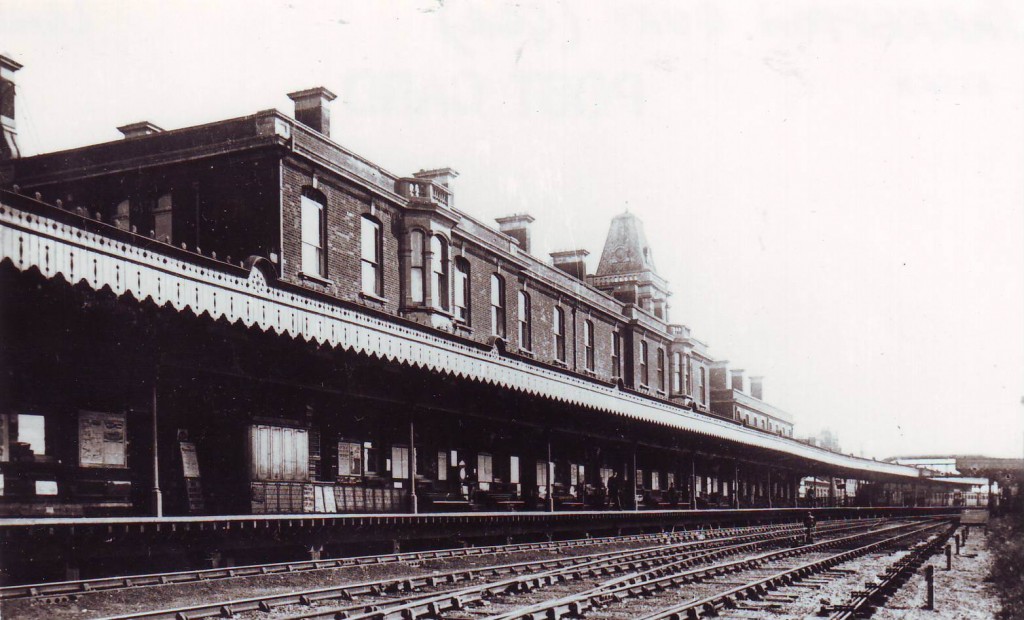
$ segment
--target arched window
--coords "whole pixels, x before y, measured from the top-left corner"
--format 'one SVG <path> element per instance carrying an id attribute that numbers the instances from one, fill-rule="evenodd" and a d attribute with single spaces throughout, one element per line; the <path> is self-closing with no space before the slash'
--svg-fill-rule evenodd
<path id="1" fill-rule="evenodd" d="M 383 296 L 381 262 L 382 254 L 381 224 L 369 216 L 363 215 L 361 221 L 361 252 L 362 274 L 362 289 L 364 293 L 379 296 Z"/>
<path id="2" fill-rule="evenodd" d="M 684 359 L 684 365 L 683 370 L 684 374 L 683 381 L 683 390 L 686 395 L 692 395 L 692 364 L 691 357 L 687 354 Z"/>
<path id="3" fill-rule="evenodd" d="M 470 322 L 470 266 L 468 261 L 464 257 L 459 257 L 455 261 L 454 298 L 454 306 L 455 318 L 469 324 Z"/>
<path id="4" fill-rule="evenodd" d="M 657 388 L 664 391 L 666 386 L 665 381 L 666 376 L 665 373 L 665 352 L 663 348 L 659 347 L 657 350 Z"/>
<path id="5" fill-rule="evenodd" d="M 590 320 L 586 320 L 583 325 L 584 329 L 584 338 L 585 360 L 586 369 L 592 372 L 595 370 L 595 358 L 594 335 L 594 325 Z"/>
<path id="6" fill-rule="evenodd" d="M 672 354 L 672 371 L 671 390 L 673 394 L 678 394 L 682 393 L 682 353 L 676 352 Z"/>
<path id="7" fill-rule="evenodd" d="M 529 294 L 524 291 L 519 291 L 518 296 L 518 305 L 519 345 L 522 349 L 532 350 L 532 330 L 531 307 L 531 300 Z"/>
<path id="8" fill-rule="evenodd" d="M 324 248 L 325 228 L 324 224 L 326 201 L 323 194 L 312 188 L 304 188 L 301 195 L 301 272 L 321 277 L 326 277 L 326 264 Z"/>
<path id="9" fill-rule="evenodd" d="M 699 366 L 699 402 L 703 404 L 707 404 L 706 373 L 704 366 Z"/>
<path id="10" fill-rule="evenodd" d="M 553 328 L 554 340 L 555 358 L 560 361 L 565 362 L 566 358 L 565 335 L 565 318 L 564 311 L 556 305 L 553 312 Z"/>
<path id="11" fill-rule="evenodd" d="M 446 241 L 438 235 L 433 235 L 429 244 L 431 248 L 432 300 L 434 307 L 444 310 L 448 310 L 449 306 L 448 269 L 448 247 Z"/>
<path id="12" fill-rule="evenodd" d="M 491 320 L 492 334 L 503 338 L 506 337 L 506 305 L 504 281 L 502 277 L 496 274 L 492 274 L 491 279 Z"/>
<path id="13" fill-rule="evenodd" d="M 649 385 L 648 351 L 648 345 L 645 340 L 640 342 L 640 376 L 641 384 L 645 386 Z"/>
<path id="14" fill-rule="evenodd" d="M 424 253 L 424 232 L 415 230 L 410 233 L 409 239 L 410 249 L 410 298 L 413 303 L 423 303 L 425 300 L 425 276 Z"/>

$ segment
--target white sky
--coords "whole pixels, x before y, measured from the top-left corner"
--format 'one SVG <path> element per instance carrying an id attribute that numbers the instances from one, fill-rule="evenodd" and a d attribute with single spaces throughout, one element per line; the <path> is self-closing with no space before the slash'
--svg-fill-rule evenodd
<path id="1" fill-rule="evenodd" d="M 20 141 L 27 155 L 120 138 L 115 126 L 144 119 L 170 129 L 276 108 L 291 114 L 290 91 L 323 84 L 338 93 L 332 120 L 335 140 L 398 174 L 448 164 L 463 173 L 456 185 L 458 207 L 486 220 L 521 210 L 534 214 L 535 254 L 584 246 L 596 265 L 610 218 L 627 207 L 644 219 L 660 272 L 673 283 L 672 319 L 690 325 L 716 356 L 766 378 L 766 399 L 796 415 L 799 435 L 833 428 L 846 451 L 881 457 L 896 454 L 970 452 L 1019 457 L 1024 445 L 1024 10 L 1019 3 L 939 1 L 734 3 L 490 2 L 60 2 L 0 0 L 0 46 L 26 66 L 17 76 Z"/>

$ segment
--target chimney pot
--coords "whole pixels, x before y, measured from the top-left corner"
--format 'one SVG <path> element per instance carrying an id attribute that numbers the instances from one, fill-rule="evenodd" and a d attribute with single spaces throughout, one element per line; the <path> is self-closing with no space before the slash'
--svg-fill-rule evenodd
<path id="1" fill-rule="evenodd" d="M 530 214 L 521 213 L 495 219 L 499 226 L 499 230 L 503 233 L 512 237 L 517 241 L 521 250 L 527 253 L 531 251 L 530 236 L 530 225 L 535 219 Z"/>
<path id="2" fill-rule="evenodd" d="M 581 249 L 554 252 L 550 253 L 553 266 L 581 281 L 585 281 L 587 273 L 585 259 L 589 254 L 589 250 Z"/>
<path id="3" fill-rule="evenodd" d="M 294 118 L 305 125 L 326 136 L 330 137 L 330 112 L 329 103 L 337 98 L 334 93 L 322 86 L 294 92 L 287 95 L 294 103 Z"/>

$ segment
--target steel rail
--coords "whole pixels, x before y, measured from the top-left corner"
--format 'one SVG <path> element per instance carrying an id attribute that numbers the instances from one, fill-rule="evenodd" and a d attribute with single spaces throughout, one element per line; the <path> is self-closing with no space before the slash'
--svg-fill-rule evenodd
<path id="1" fill-rule="evenodd" d="M 270 563 L 233 567 L 131 575 L 0 587 L 0 600 L 6 600 L 30 597 L 80 594 L 93 592 L 278 574 L 284 574 L 314 570 L 324 570 L 369 565 L 417 562 L 438 559 L 564 549 L 665 539 L 676 540 L 695 540 L 702 536 L 719 538 L 749 532 L 768 532 L 795 527 L 787 524 L 782 525 L 683 530 L 677 532 L 627 535 L 596 538 L 584 538 L 544 542 L 457 548 L 315 560 Z"/>
<path id="2" fill-rule="evenodd" d="M 920 535 L 942 527 L 944 524 L 931 524 L 913 530 L 909 532 L 869 543 L 853 549 L 845 550 L 825 558 L 802 564 L 715 594 L 668 608 L 661 609 L 638 620 L 694 620 L 708 616 L 717 616 L 721 608 L 734 606 L 737 600 L 758 600 L 768 591 L 783 585 L 788 585 L 814 574 L 827 570 L 832 567 L 878 549 L 894 545 L 905 539 Z"/>
<path id="3" fill-rule="evenodd" d="M 847 603 L 839 605 L 822 605 L 818 615 L 823 617 L 827 616 L 832 620 L 848 620 L 866 615 L 875 607 L 881 604 L 906 583 L 911 574 L 917 571 L 928 557 L 936 553 L 956 530 L 956 526 L 951 526 L 947 531 L 915 545 L 910 552 L 889 566 L 884 573 L 878 575 L 879 581 L 866 583 L 866 590 L 852 592 L 853 596 Z"/>
<path id="4" fill-rule="evenodd" d="M 469 587 L 461 590 L 450 591 L 426 598 L 420 597 L 387 607 L 344 616 L 353 620 L 385 620 L 396 619 L 407 620 L 426 617 L 432 618 L 449 611 L 462 609 L 469 605 L 499 594 L 527 592 L 545 586 L 581 578 L 585 576 L 598 576 L 608 574 L 616 567 L 625 566 L 626 570 L 645 569 L 646 567 L 630 561 L 609 562 L 605 560 L 595 560 L 589 564 L 558 568 L 542 572 Z M 792 539 L 790 535 L 780 535 L 773 538 L 752 541 L 691 554 L 682 560 L 668 558 L 669 563 L 677 564 L 681 562 L 694 563 L 711 560 L 752 550 L 764 545 Z M 340 609 L 323 609 L 290 616 L 287 620 L 320 620 L 337 618 Z M 842 527 L 838 525 L 828 530 L 852 529 L 871 525 L 862 524 Z"/>
<path id="5" fill-rule="evenodd" d="M 890 526 L 882 530 L 875 530 L 785 550 L 771 552 L 730 562 L 690 570 L 694 563 L 686 560 L 664 565 L 642 573 L 630 575 L 603 583 L 587 591 L 547 601 L 490 617 L 486 620 L 519 620 L 523 619 L 544 620 L 561 617 L 568 614 L 579 615 L 590 609 L 603 606 L 629 597 L 641 595 L 673 585 L 754 567 L 773 560 L 809 553 L 847 543 L 856 540 L 910 527 L 920 527 L 919 523 Z"/>
<path id="6" fill-rule="evenodd" d="M 796 528 L 787 526 L 778 531 L 760 531 L 732 537 L 715 536 L 704 540 L 693 540 L 638 549 L 617 551 L 464 569 L 429 575 L 383 579 L 369 582 L 353 583 L 307 590 L 166 609 L 111 616 L 104 620 L 144 619 L 149 620 L 194 620 L 202 618 L 223 617 L 246 611 L 268 611 L 274 608 L 291 605 L 306 605 L 329 600 L 350 600 L 357 596 L 378 595 L 388 592 L 405 592 L 447 584 L 463 583 L 487 576 L 500 577 L 575 566 L 599 559 L 609 561 L 629 556 L 639 558 L 645 555 L 654 556 L 740 540 L 777 537 L 784 538 L 790 535 L 789 531 Z M 833 521 L 832 528 L 868 526 L 876 520 Z"/>

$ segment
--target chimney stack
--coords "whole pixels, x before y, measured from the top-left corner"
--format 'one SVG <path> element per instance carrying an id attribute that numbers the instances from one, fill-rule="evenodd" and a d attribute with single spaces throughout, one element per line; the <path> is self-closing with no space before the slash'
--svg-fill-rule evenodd
<path id="1" fill-rule="evenodd" d="M 324 87 L 318 87 L 290 93 L 286 95 L 295 102 L 294 118 L 305 125 L 330 138 L 330 112 L 329 103 L 336 99 L 336 95 Z"/>
<path id="2" fill-rule="evenodd" d="M 446 188 L 451 189 L 451 182 L 460 175 L 457 171 L 449 167 L 427 170 L 421 170 L 413 174 L 414 178 L 432 181 Z"/>
<path id="3" fill-rule="evenodd" d="M 759 400 L 763 400 L 763 377 L 759 376 L 749 376 L 750 392 L 751 396 Z"/>
<path id="4" fill-rule="evenodd" d="M 582 249 L 575 249 L 550 253 L 553 262 L 553 266 L 563 271 L 578 280 L 585 281 L 587 273 L 585 258 L 589 255 L 589 251 Z"/>
<path id="5" fill-rule="evenodd" d="M 732 389 L 742 392 L 746 392 L 744 384 L 744 370 L 740 369 L 730 370 L 731 378 L 731 383 Z"/>
<path id="6" fill-rule="evenodd" d="M 501 232 L 514 238 L 518 242 L 520 250 L 524 252 L 529 253 L 531 249 L 530 238 L 530 225 L 535 219 L 531 215 L 523 213 L 499 218 L 495 218 Z"/>
<path id="7" fill-rule="evenodd" d="M 142 137 L 158 133 L 163 132 L 163 129 L 148 121 L 143 121 L 126 125 L 117 128 L 124 136 L 125 139 L 130 139 Z"/>
<path id="8" fill-rule="evenodd" d="M 0 161 L 20 158 L 20 152 L 17 142 L 17 134 L 15 120 L 15 90 L 14 74 L 23 66 L 6 55 L 0 55 L 0 133 Z"/>
<path id="9" fill-rule="evenodd" d="M 728 389 L 727 381 L 728 373 L 728 360 L 714 361 L 710 370 L 710 386 L 712 391 Z"/>

